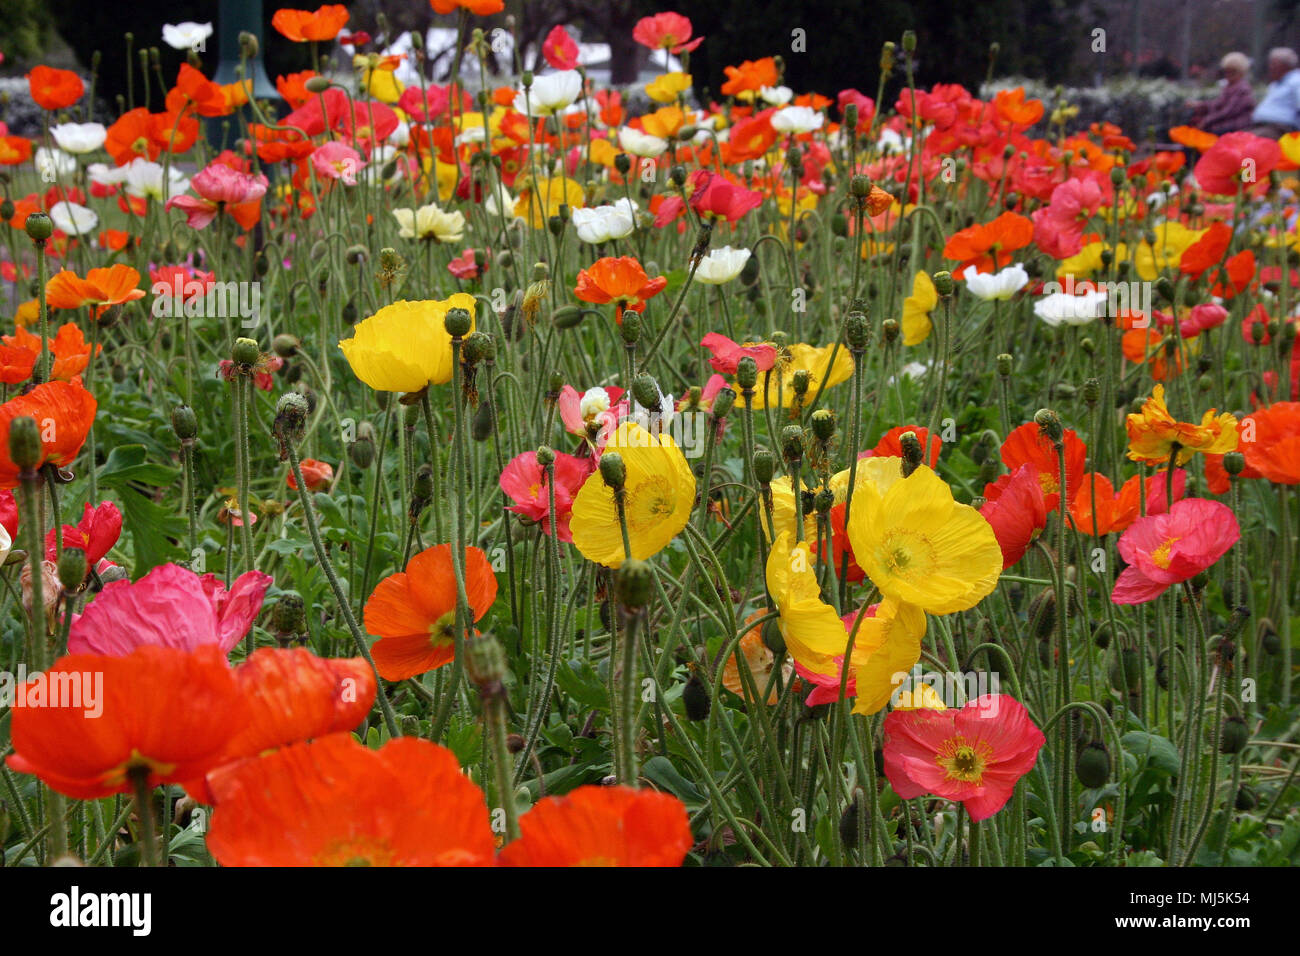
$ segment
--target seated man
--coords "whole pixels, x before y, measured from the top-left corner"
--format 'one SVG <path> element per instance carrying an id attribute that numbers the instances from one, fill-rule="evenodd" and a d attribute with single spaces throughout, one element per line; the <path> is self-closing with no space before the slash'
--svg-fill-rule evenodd
<path id="1" fill-rule="evenodd" d="M 1190 104 L 1194 108 L 1190 122 L 1192 126 L 1217 135 L 1246 129 L 1251 126 L 1253 112 L 1255 108 L 1254 96 L 1248 77 L 1250 61 L 1242 52 L 1230 52 L 1220 60 L 1220 71 L 1225 81 L 1217 97 L 1208 101 Z"/>
<path id="2" fill-rule="evenodd" d="M 1252 118 L 1253 125 L 1251 131 L 1257 135 L 1278 138 L 1287 133 L 1300 129 L 1300 69 L 1297 69 L 1298 60 L 1296 52 L 1288 48 L 1274 48 L 1268 55 L 1268 75 L 1271 82 L 1263 99 L 1255 109 Z"/>

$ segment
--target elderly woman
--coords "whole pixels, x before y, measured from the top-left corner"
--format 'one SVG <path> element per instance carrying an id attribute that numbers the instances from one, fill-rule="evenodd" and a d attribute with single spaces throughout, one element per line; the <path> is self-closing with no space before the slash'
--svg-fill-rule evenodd
<path id="1" fill-rule="evenodd" d="M 1194 107 L 1190 124 L 1209 133 L 1220 134 L 1242 130 L 1250 127 L 1255 106 L 1253 93 L 1248 78 L 1250 62 L 1244 53 L 1232 52 L 1225 55 L 1220 62 L 1220 70 L 1224 83 L 1217 98 L 1204 102 L 1188 104 Z"/>

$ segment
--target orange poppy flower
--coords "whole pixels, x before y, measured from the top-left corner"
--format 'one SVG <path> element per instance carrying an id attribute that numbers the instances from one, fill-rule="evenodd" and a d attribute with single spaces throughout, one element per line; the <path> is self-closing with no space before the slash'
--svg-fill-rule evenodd
<path id="1" fill-rule="evenodd" d="M 69 107 L 78 101 L 84 92 L 84 84 L 80 77 L 72 71 L 40 65 L 33 68 L 27 75 L 31 97 L 43 109 L 54 111 Z"/>
<path id="2" fill-rule="evenodd" d="M 595 304 L 616 303 L 616 320 L 621 323 L 622 312 L 626 309 L 639 313 L 644 311 L 645 301 L 661 292 L 667 286 L 667 278 L 662 276 L 652 279 L 648 277 L 638 260 L 632 257 L 604 257 L 579 272 L 574 293 L 579 300 Z"/>
<path id="3" fill-rule="evenodd" d="M 10 386 L 26 381 L 32 374 L 39 351 L 39 338 L 37 350 L 25 347 L 6 344 L 0 346 L 0 382 Z"/>
<path id="4" fill-rule="evenodd" d="M 50 349 L 54 356 L 49 379 L 69 382 L 82 373 L 89 364 L 91 350 L 80 327 L 73 323 L 65 323 L 58 330 L 56 334 L 50 341 Z M 23 328 L 16 328 L 14 334 L 0 337 L 7 346 L 25 349 L 39 355 L 42 345 L 40 337 Z M 103 352 L 100 345 L 96 354 Z"/>
<path id="5" fill-rule="evenodd" d="M 1166 381 L 1182 372 L 1184 366 L 1181 352 L 1175 347 L 1171 352 L 1166 345 L 1166 337 L 1152 328 L 1134 328 L 1124 332 L 1121 341 L 1122 352 L 1127 360 L 1135 364 L 1148 364 L 1148 370 L 1153 380 L 1159 382 Z"/>
<path id="6" fill-rule="evenodd" d="M 528 867 L 600 866 L 679 867 L 693 842 L 685 806 L 674 796 L 653 791 L 618 787 L 582 786 L 567 795 L 543 800 L 520 818 L 520 838 L 504 847 L 499 858 L 501 865 Z"/>
<path id="7" fill-rule="evenodd" d="M 1169 412 L 1165 403 L 1163 385 L 1156 384 L 1150 397 L 1145 400 L 1141 412 L 1126 416 L 1126 429 L 1129 440 L 1127 455 L 1130 460 L 1159 464 L 1165 463 L 1176 452 L 1178 465 L 1184 465 L 1195 453 L 1220 454 L 1235 450 L 1238 446 L 1237 419 L 1230 413 L 1217 414 L 1216 408 L 1205 412 L 1199 425 L 1175 420 Z"/>
<path id="8" fill-rule="evenodd" d="M 372 646 L 372 653 L 379 675 L 389 681 L 403 680 L 443 666 L 453 660 L 456 597 L 457 593 L 450 543 L 427 548 L 413 557 L 404 572 L 397 572 L 379 582 L 364 607 L 364 623 L 368 632 L 382 638 Z M 495 600 L 498 588 L 496 577 L 484 552 L 477 547 L 467 547 L 465 555 L 465 586 L 474 622 L 483 618 Z"/>
<path id="9" fill-rule="evenodd" d="M 1210 149 L 1218 140 L 1218 136 L 1189 126 L 1179 126 L 1170 129 L 1169 133 L 1171 141 L 1180 145 L 1195 149 L 1200 152 L 1204 152 Z"/>
<path id="10" fill-rule="evenodd" d="M 1288 485 L 1300 483 L 1300 402 L 1277 402 L 1267 408 L 1256 411 L 1242 420 L 1243 438 L 1240 445 L 1248 466 L 1270 481 Z M 1253 420 L 1253 433 L 1246 431 Z"/>
<path id="11" fill-rule="evenodd" d="M 206 117 L 218 117 L 227 115 L 232 111 L 224 88 L 209 79 L 188 63 L 181 63 L 175 87 L 168 92 L 165 103 L 167 112 L 173 114 L 183 114 L 191 109 Z"/>
<path id="12" fill-rule="evenodd" d="M 14 200 L 15 213 L 13 217 L 8 221 L 11 226 L 18 230 L 24 229 L 27 218 L 31 214 L 42 210 L 40 198 L 34 194 Z"/>
<path id="13" fill-rule="evenodd" d="M 332 734 L 308 743 L 296 743 L 267 755 L 208 775 L 217 802 L 206 844 L 222 866 L 491 866 L 495 845 L 483 792 L 462 774 L 459 762 L 450 750 L 416 737 L 396 738 L 375 751 L 355 742 L 349 734 Z"/>
<path id="14" fill-rule="evenodd" d="M 1253 250 L 1247 249 L 1230 257 L 1225 263 L 1223 269 L 1216 273 L 1216 281 L 1211 290 L 1212 295 L 1227 299 L 1234 297 L 1247 289 L 1256 272 L 1256 262 Z"/>
<path id="15" fill-rule="evenodd" d="M 305 648 L 281 649 L 261 648 L 234 670 L 235 679 L 246 704 L 249 718 L 243 728 L 231 737 L 213 768 L 223 768 L 283 746 L 336 733 L 352 731 L 365 718 L 374 702 L 377 687 L 372 669 L 362 658 L 336 659 L 318 657 Z M 184 782 L 184 788 L 194 798 L 210 804 L 216 801 L 204 777 Z"/>
<path id="16" fill-rule="evenodd" d="M 1044 109 L 1042 101 L 1037 99 L 1025 100 L 1025 91 L 1023 86 L 1011 90 L 999 91 L 995 97 L 996 112 L 1001 119 L 1012 126 L 1026 129 L 1039 121 L 1043 117 Z"/>
<path id="17" fill-rule="evenodd" d="M 350 18 L 347 8 L 340 4 L 322 5 L 315 11 L 288 9 L 277 10 L 272 19 L 272 27 L 291 41 L 300 42 L 333 40 Z"/>
<path id="18" fill-rule="evenodd" d="M 312 70 L 304 70 L 304 71 L 276 77 L 276 88 L 280 95 L 292 109 L 296 109 L 304 105 L 312 96 L 305 86 L 307 80 L 319 74 Z"/>
<path id="19" fill-rule="evenodd" d="M 139 156 L 154 161 L 162 149 L 153 137 L 154 125 L 148 110 L 143 107 L 137 107 L 124 113 L 108 127 L 104 147 L 118 165 L 126 165 Z"/>
<path id="20" fill-rule="evenodd" d="M 193 652 L 147 645 L 123 657 L 81 654 L 62 657 L 43 675 L 26 682 L 19 691 L 26 704 L 11 711 L 13 752 L 7 765 L 17 772 L 34 774 L 58 792 L 81 800 L 132 791 L 129 771 L 148 768 L 148 787 L 199 777 L 208 770 L 233 735 L 245 724 L 247 712 L 231 669 L 219 648 L 207 646 Z M 50 689 L 57 683 L 65 688 L 78 686 L 73 682 L 93 679 L 99 692 L 92 708 L 84 695 L 52 695 Z"/>
<path id="21" fill-rule="evenodd" d="M 30 158 L 32 151 L 32 145 L 30 140 L 19 136 L 6 135 L 0 137 L 0 165 L 18 165 L 25 162 Z"/>
<path id="22" fill-rule="evenodd" d="M 98 246 L 107 251 L 120 251 L 126 248 L 132 239 L 131 234 L 123 230 L 107 229 L 100 232 L 98 238 Z"/>
<path id="23" fill-rule="evenodd" d="M 78 381 L 71 382 L 52 381 L 38 385 L 29 392 L 19 395 L 0 406 L 0 489 L 13 488 L 19 484 L 19 469 L 9 456 L 9 432 L 11 422 L 18 417 L 36 418 L 42 443 L 42 456 L 36 467 L 49 463 L 63 467 L 71 464 L 79 453 L 94 419 L 97 407 L 96 398 Z"/>
<path id="24" fill-rule="evenodd" d="M 722 683 L 725 688 L 740 697 L 745 698 L 745 684 L 740 672 L 740 662 L 742 658 L 751 675 L 754 684 L 759 694 L 768 686 L 775 663 L 775 656 L 762 640 L 762 626 L 753 626 L 741 639 L 735 652 L 727 658 L 724 666 Z M 772 682 L 767 702 L 770 707 L 779 702 L 777 683 Z M 748 624 L 766 615 L 766 609 L 761 609 L 750 614 L 746 620 Z M 787 683 L 792 669 L 786 664 L 783 669 Z"/>
<path id="25" fill-rule="evenodd" d="M 1013 472 L 1023 465 L 1029 464 L 1036 472 L 1044 495 L 1046 510 L 1050 512 L 1059 506 L 1061 485 L 1059 455 L 1036 423 L 1030 422 L 1018 427 L 1009 434 L 1001 446 L 1001 459 L 1008 469 Z M 1074 430 L 1068 428 L 1064 433 L 1066 494 L 1072 497 L 1083 476 L 1086 464 L 1087 447 Z"/>
<path id="26" fill-rule="evenodd" d="M 731 165 L 762 157 L 774 146 L 778 138 L 778 134 L 771 124 L 769 115 L 759 114 L 758 116 L 745 118 L 737 121 L 731 128 L 727 141 L 721 144 L 722 159 L 726 164 Z"/>
<path id="27" fill-rule="evenodd" d="M 489 16 L 504 11 L 504 0 L 430 0 L 431 6 L 435 13 L 445 15 L 455 12 L 459 9 L 463 9 L 474 15 L 481 16 Z"/>
<path id="28" fill-rule="evenodd" d="M 976 224 L 959 231 L 950 238 L 944 248 L 943 254 L 946 258 L 960 260 L 960 264 L 952 271 L 960 273 L 972 265 L 980 272 L 991 272 L 1010 264 L 1012 257 L 1010 253 L 1026 246 L 1033 240 L 1034 223 L 1027 217 L 1008 211 L 1003 213 L 987 224 Z"/>
<path id="29" fill-rule="evenodd" d="M 1180 258 L 1179 265 L 1180 272 L 1195 279 L 1200 277 L 1204 272 L 1222 262 L 1232 238 L 1232 229 L 1225 222 L 1217 221 L 1209 226 L 1204 235 L 1185 249 Z"/>
<path id="30" fill-rule="evenodd" d="M 721 88 L 722 95 L 733 96 L 748 92 L 756 93 L 764 87 L 774 87 L 778 85 L 778 71 L 773 57 L 765 57 L 756 61 L 743 61 L 739 67 L 728 66 L 724 68 L 727 79 Z"/>
<path id="31" fill-rule="evenodd" d="M 94 314 L 98 316 L 107 306 L 118 305 L 144 297 L 144 290 L 137 288 L 140 278 L 138 270 L 119 263 L 108 267 L 92 268 L 83 279 L 70 270 L 62 270 L 47 282 L 46 291 L 47 303 L 51 308 L 74 309 L 86 306 L 94 306 Z"/>

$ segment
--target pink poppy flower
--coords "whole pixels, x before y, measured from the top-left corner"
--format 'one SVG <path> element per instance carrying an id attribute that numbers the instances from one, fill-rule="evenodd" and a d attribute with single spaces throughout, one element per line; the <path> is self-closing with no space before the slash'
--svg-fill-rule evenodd
<path id="1" fill-rule="evenodd" d="M 556 25 L 547 35 L 542 44 L 542 52 L 547 62 L 554 68 L 558 70 L 572 70 L 578 66 L 579 47 L 562 25 Z"/>
<path id="2" fill-rule="evenodd" d="M 702 169 L 691 174 L 690 181 L 692 188 L 690 204 L 699 214 L 724 219 L 733 224 L 750 211 L 762 204 L 763 194 L 734 184 L 721 175 Z"/>
<path id="3" fill-rule="evenodd" d="M 1115 604 L 1139 604 L 1155 599 L 1172 585 L 1189 579 L 1216 563 L 1240 537 L 1239 525 L 1231 507 L 1208 499 L 1190 498 L 1175 502 L 1169 513 L 1138 518 L 1117 541 L 1120 554 L 1128 565 L 1117 580 L 1111 596 Z"/>
<path id="4" fill-rule="evenodd" d="M 861 93 L 855 87 L 839 91 L 837 98 L 837 105 L 842 117 L 847 106 L 851 103 L 856 105 L 858 109 L 858 126 L 859 130 L 865 130 L 870 124 L 875 112 L 875 104 L 872 98 Z"/>
<path id="5" fill-rule="evenodd" d="M 560 541 L 569 542 L 573 541 L 570 523 L 573 500 L 585 480 L 593 471 L 595 460 L 557 452 L 555 463 L 555 531 L 553 533 L 546 471 L 537 461 L 535 452 L 524 452 L 506 464 L 499 481 L 500 487 L 516 503 L 506 509 L 521 515 L 541 525 L 545 534 L 555 533 Z"/>
<path id="6" fill-rule="evenodd" d="M 1054 188 L 1049 206 L 1035 211 L 1032 215 L 1034 223 L 1034 239 L 1043 251 L 1055 258 L 1062 259 L 1075 255 L 1081 250 L 1084 226 L 1096 213 L 1107 197 L 1102 187 L 1093 179 L 1070 179 Z"/>
<path id="7" fill-rule="evenodd" d="M 97 564 L 117 542 L 121 534 L 123 519 L 118 507 L 112 501 L 106 501 L 93 508 L 88 501 L 84 506 L 83 516 L 77 525 L 66 524 L 62 526 L 62 548 L 77 548 L 85 551 L 88 568 Z M 55 531 L 52 527 L 46 535 L 46 559 L 55 560 L 57 554 Z"/>
<path id="8" fill-rule="evenodd" d="M 1266 188 L 1270 173 L 1282 159 L 1280 147 L 1276 141 L 1243 131 L 1224 134 L 1201 156 L 1194 169 L 1195 178 L 1205 192 L 1218 195 L 1235 195 L 1244 183 L 1248 192 Z"/>
<path id="9" fill-rule="evenodd" d="M 166 296 L 172 299 L 174 304 L 188 302 L 205 296 L 215 283 L 215 273 L 197 270 L 186 264 L 179 265 L 166 265 L 150 269 L 150 277 L 152 284 L 152 291 L 155 296 Z"/>
<path id="10" fill-rule="evenodd" d="M 1025 707 L 1011 696 L 994 694 L 981 696 L 959 709 L 892 710 L 884 721 L 883 761 L 885 774 L 899 798 L 908 799 L 928 794 L 962 803 L 973 821 L 981 821 L 997 813 L 1011 797 L 1016 782 L 1031 770 L 1046 739 L 1032 722 Z"/>
<path id="11" fill-rule="evenodd" d="M 238 171 L 225 164 L 214 161 L 193 177 L 191 187 L 199 194 L 199 198 L 183 195 L 174 197 L 167 202 L 164 208 L 169 211 L 173 208 L 180 208 L 186 215 L 188 226 L 197 229 L 205 228 L 223 210 L 255 202 L 265 195 L 269 184 L 266 176 L 262 174 L 254 175 Z"/>
<path id="12" fill-rule="evenodd" d="M 439 117 L 450 112 L 451 104 L 450 85 L 429 84 L 422 97 L 420 86 L 410 86 L 403 91 L 396 105 L 415 120 L 422 122 Z M 462 88 L 458 113 L 465 113 L 473 111 L 473 101 L 470 94 Z"/>
<path id="13" fill-rule="evenodd" d="M 332 141 L 321 145 L 311 153 L 311 163 L 318 176 L 328 180 L 338 180 L 349 186 L 356 185 L 358 171 L 366 166 L 366 162 L 358 151 L 340 142 Z"/>
<path id="14" fill-rule="evenodd" d="M 214 574 L 199 575 L 171 562 L 154 568 L 136 582 L 121 581 L 110 583 L 71 624 L 67 652 L 123 657 L 142 646 L 158 646 L 193 651 L 203 646 L 216 645 L 226 654 L 247 634 L 260 610 L 271 576 L 254 570 L 237 577 L 228 591 Z"/>
<path id="15" fill-rule="evenodd" d="M 664 12 L 640 19 L 633 30 L 633 40 L 652 50 L 667 49 L 675 56 L 683 52 L 693 51 L 703 42 L 704 37 L 691 39 L 693 27 L 690 20 L 683 15 L 673 12 Z"/>
<path id="16" fill-rule="evenodd" d="M 487 261 L 489 250 L 483 250 L 484 256 L 484 264 L 480 267 L 476 260 L 475 249 L 465 249 L 461 256 L 451 259 L 448 265 L 448 269 L 457 279 L 469 280 L 478 278 L 487 268 Z"/>
<path id="17" fill-rule="evenodd" d="M 767 343 L 749 343 L 742 345 L 718 333 L 709 333 L 701 341 L 700 345 L 711 352 L 710 365 L 716 372 L 733 376 L 736 372 L 739 360 L 747 356 L 754 359 L 759 373 L 773 369 L 777 355 L 775 347 Z"/>

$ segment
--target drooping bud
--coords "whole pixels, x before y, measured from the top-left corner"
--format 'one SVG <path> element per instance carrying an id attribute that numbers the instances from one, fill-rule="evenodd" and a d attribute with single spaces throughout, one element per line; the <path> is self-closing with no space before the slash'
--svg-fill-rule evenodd
<path id="1" fill-rule="evenodd" d="M 305 605 L 302 597 L 295 592 L 284 592 L 272 606 L 271 629 L 277 636 L 284 638 L 296 637 L 304 632 L 305 622 Z"/>
<path id="2" fill-rule="evenodd" d="M 1225 719 L 1221 730 L 1219 750 L 1224 754 L 1239 754 L 1246 746 L 1249 739 L 1249 727 L 1241 716 L 1232 715 Z"/>
<path id="3" fill-rule="evenodd" d="M 1063 427 L 1059 416 L 1052 409 L 1042 408 L 1035 415 L 1034 420 L 1042 433 L 1053 445 L 1058 446 L 1063 442 Z"/>
<path id="4" fill-rule="evenodd" d="M 1107 749 L 1101 742 L 1093 741 L 1086 745 L 1079 754 L 1076 765 L 1076 775 L 1083 786 L 1093 789 L 1103 787 L 1110 777 L 1110 758 Z"/>
<path id="5" fill-rule="evenodd" d="M 376 455 L 376 446 L 373 426 L 368 422 L 362 422 L 357 428 L 356 437 L 348 446 L 348 455 L 353 464 L 360 469 L 365 470 L 372 466 Z"/>
<path id="6" fill-rule="evenodd" d="M 503 692 L 501 683 L 505 676 L 507 667 L 504 650 L 496 637 L 490 634 L 486 634 L 465 643 L 465 663 L 467 676 L 478 688 L 482 696 L 494 696 Z"/>
<path id="7" fill-rule="evenodd" d="M 720 420 L 726 417 L 732 410 L 736 401 L 736 392 L 729 387 L 724 387 L 715 395 L 711 411 L 715 420 Z"/>
<path id="8" fill-rule="evenodd" d="M 865 351 L 870 341 L 870 324 L 865 312 L 854 310 L 848 313 L 845 320 L 845 339 L 851 351 L 858 353 Z"/>
<path id="9" fill-rule="evenodd" d="M 632 388 L 632 396 L 638 404 L 647 409 L 654 411 L 659 409 L 662 394 L 654 377 L 648 373 L 639 373 L 633 381 Z"/>
<path id="10" fill-rule="evenodd" d="M 289 447 L 296 447 L 305 434 L 305 425 L 309 410 L 308 402 L 301 394 L 290 392 L 283 395 L 277 404 L 275 420 L 273 426 L 273 431 L 281 446 L 281 460 L 286 460 Z"/>

